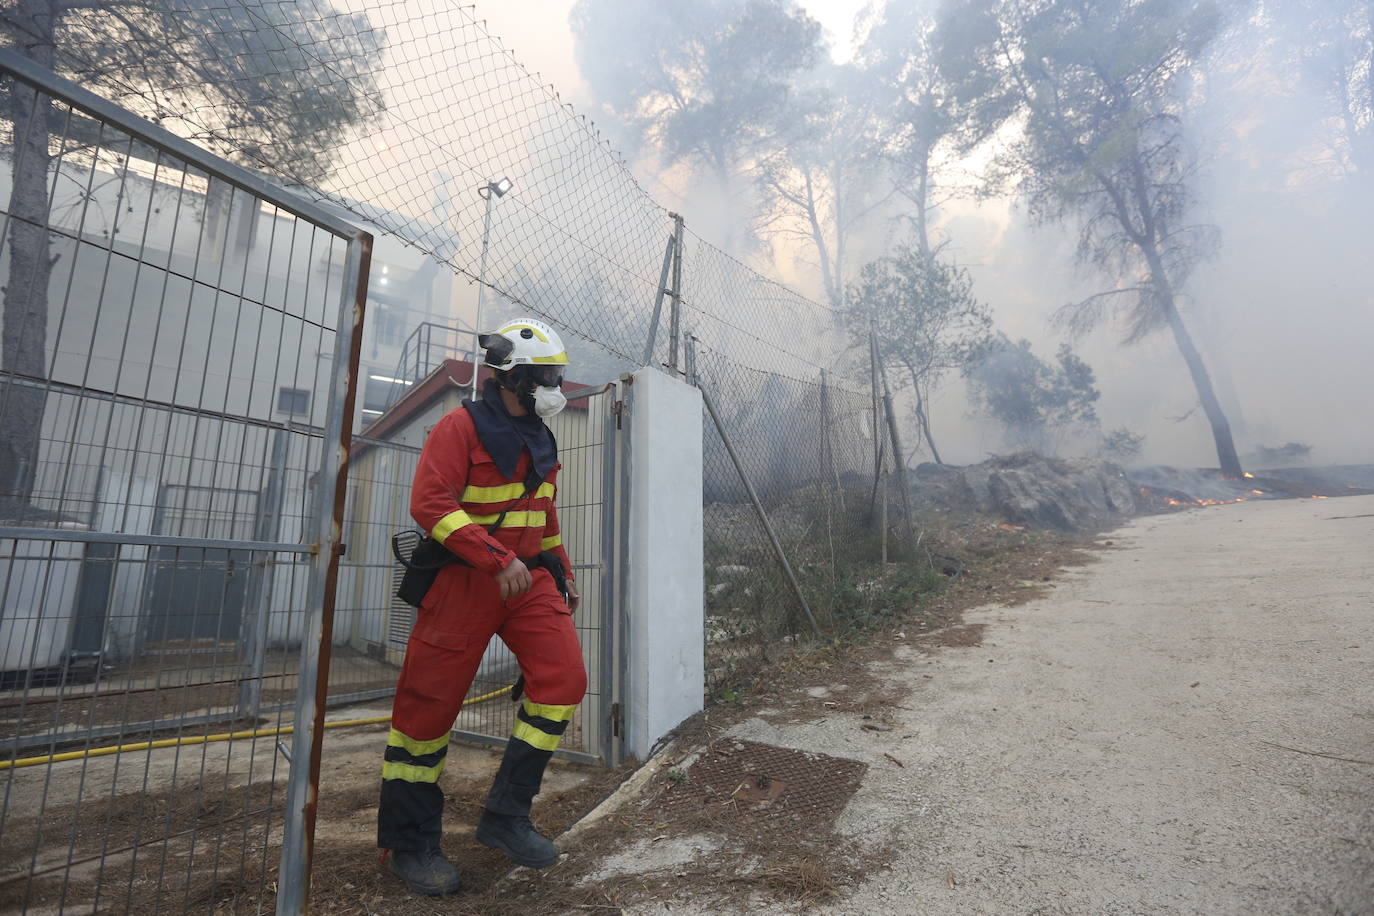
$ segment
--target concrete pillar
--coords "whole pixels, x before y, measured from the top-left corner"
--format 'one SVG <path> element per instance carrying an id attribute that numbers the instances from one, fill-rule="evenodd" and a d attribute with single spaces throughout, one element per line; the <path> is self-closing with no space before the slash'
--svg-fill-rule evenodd
<path id="1" fill-rule="evenodd" d="M 629 418 L 629 466 L 627 572 L 625 602 L 627 661 L 625 700 L 625 750 L 644 759 L 656 740 L 703 707 L 704 691 L 704 603 L 702 401 L 698 390 L 653 368 L 645 368 L 635 372 L 625 400 Z"/>

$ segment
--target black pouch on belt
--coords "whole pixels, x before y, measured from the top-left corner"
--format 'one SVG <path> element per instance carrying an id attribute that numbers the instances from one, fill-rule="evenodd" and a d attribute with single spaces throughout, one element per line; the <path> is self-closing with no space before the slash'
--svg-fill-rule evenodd
<path id="1" fill-rule="evenodd" d="M 392 536 L 392 553 L 403 566 L 404 571 L 396 596 L 417 609 L 437 578 L 439 570 L 452 563 L 461 563 L 460 559 L 440 543 L 432 538 L 424 537 L 413 531 L 402 531 Z"/>
<path id="2" fill-rule="evenodd" d="M 561 560 L 554 551 L 543 551 L 538 556 L 538 565 L 549 571 L 560 594 L 567 600 L 569 593 L 567 575 Z"/>

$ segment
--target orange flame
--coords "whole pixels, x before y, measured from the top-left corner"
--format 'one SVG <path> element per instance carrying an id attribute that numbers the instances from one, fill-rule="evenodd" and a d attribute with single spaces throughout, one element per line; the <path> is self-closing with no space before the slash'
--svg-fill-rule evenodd
<path id="1" fill-rule="evenodd" d="M 1325 499 L 1330 497 L 1322 495 L 1317 495 L 1315 494 L 1309 497 L 1315 499 Z"/>
<path id="2" fill-rule="evenodd" d="M 1253 477 L 1256 476 L 1249 472 L 1243 472 L 1243 477 L 1246 478 L 1255 478 Z"/>
<path id="3" fill-rule="evenodd" d="M 1264 495 L 1264 491 L 1258 490 L 1253 488 L 1250 492 L 1255 495 Z"/>

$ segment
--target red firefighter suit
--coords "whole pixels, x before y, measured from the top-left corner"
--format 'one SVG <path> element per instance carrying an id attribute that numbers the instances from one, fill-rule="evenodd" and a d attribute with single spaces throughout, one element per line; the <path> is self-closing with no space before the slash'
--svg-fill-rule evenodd
<path id="1" fill-rule="evenodd" d="M 547 764 L 586 689 L 586 675 L 572 615 L 547 568 L 532 568 L 532 585 L 526 593 L 503 601 L 493 575 L 523 558 L 533 565 L 543 550 L 556 555 L 570 579 L 573 571 L 562 543 L 555 505 L 558 464 L 554 438 L 538 417 L 510 417 L 492 381 L 479 402 L 468 402 L 444 416 L 431 432 L 422 451 L 414 479 L 410 512 L 419 526 L 456 555 L 462 563 L 442 567 L 420 607 L 398 684 L 384 762 L 377 845 L 390 851 L 438 848 L 444 796 L 436 783 L 444 767 L 450 731 L 492 635 L 499 635 L 516 656 L 525 684 L 525 696 L 486 807 L 495 814 L 527 815 Z M 486 529 L 507 511 L 494 535 Z"/>

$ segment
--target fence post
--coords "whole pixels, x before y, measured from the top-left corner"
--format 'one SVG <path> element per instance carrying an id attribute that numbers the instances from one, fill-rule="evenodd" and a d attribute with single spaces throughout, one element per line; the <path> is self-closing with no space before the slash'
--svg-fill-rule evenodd
<path id="1" fill-rule="evenodd" d="M 696 366 L 696 345 L 698 338 L 689 331 L 687 335 L 685 359 L 685 380 L 690 386 L 699 388 Z"/>
<path id="2" fill-rule="evenodd" d="M 885 465 L 882 471 L 881 479 L 883 483 L 882 489 L 882 498 L 879 504 L 880 514 L 880 540 L 881 562 L 885 568 L 888 561 L 888 544 L 889 528 L 888 524 L 889 502 L 886 491 L 887 474 Z"/>
<path id="3" fill-rule="evenodd" d="M 681 318 L 682 286 L 682 261 L 684 226 L 683 216 L 677 214 L 672 214 L 675 223 L 674 230 L 670 324 L 670 345 L 668 365 L 669 375 L 678 376 Z"/>
<path id="4" fill-rule="evenodd" d="M 641 364 L 646 366 L 653 365 L 653 356 L 664 297 L 668 290 L 667 286 L 670 270 L 674 260 L 674 253 L 676 249 L 676 234 L 670 234 L 666 244 L 656 296 L 644 352 Z M 670 214 L 675 220 L 679 217 L 675 214 Z"/>
<path id="5" fill-rule="evenodd" d="M 827 371 L 822 369 L 820 373 L 822 429 L 822 450 L 823 462 L 828 465 L 829 475 L 833 484 L 841 514 L 846 513 L 844 495 L 834 454 L 831 436 L 832 415 Z M 825 474 L 824 466 L 821 473 Z"/>
<path id="6" fill-rule="evenodd" d="M 825 521 L 830 565 L 831 583 L 826 609 L 831 627 L 835 624 L 835 609 L 837 585 L 837 566 L 835 548 L 835 508 L 838 501 L 841 517 L 845 516 L 843 492 L 841 488 L 830 435 L 831 413 L 826 369 L 820 370 L 821 399 L 821 477 L 819 485 L 822 491 L 830 491 L 830 486 L 833 481 L 833 495 L 829 492 L 824 498 L 826 517 Z"/>
<path id="7" fill-rule="evenodd" d="M 878 353 L 876 333 L 870 320 L 869 348 L 870 362 L 870 394 L 872 427 L 874 443 L 874 463 L 873 486 L 870 502 L 869 521 L 870 527 L 878 514 L 878 502 L 883 480 L 883 464 L 886 439 L 883 434 L 880 404 L 878 370 Z"/>
<path id="8" fill-rule="evenodd" d="M 276 916 L 293 916 L 304 912 L 308 901 L 330 660 L 333 617 L 340 555 L 343 545 L 342 528 L 372 244 L 372 236 L 360 231 L 347 244 L 330 394 L 330 408 L 326 417 L 315 519 L 315 552 L 308 592 L 307 615 L 295 709 L 279 874 Z"/>
<path id="9" fill-rule="evenodd" d="M 880 369 L 887 422 L 894 452 L 894 464 L 897 480 L 901 493 L 908 539 L 914 538 L 914 530 L 905 464 L 905 454 L 902 448 L 894 410 L 892 395 L 887 380 L 885 368 L 880 365 Z"/>

